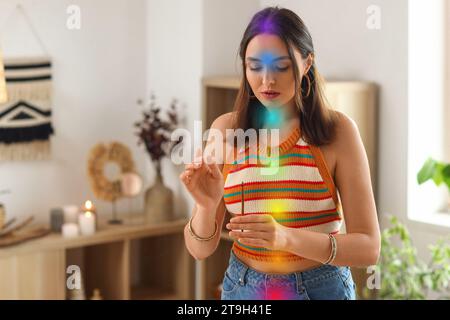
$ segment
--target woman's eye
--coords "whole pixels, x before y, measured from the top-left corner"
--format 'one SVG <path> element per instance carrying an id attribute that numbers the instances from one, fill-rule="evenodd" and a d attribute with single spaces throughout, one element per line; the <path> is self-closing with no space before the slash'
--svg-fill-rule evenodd
<path id="1" fill-rule="evenodd" d="M 276 71 L 283 72 L 289 69 L 289 66 L 273 66 L 270 68 L 274 68 L 272 70 Z M 253 71 L 260 71 L 262 70 L 262 66 L 260 65 L 249 65 L 250 70 Z"/>
<path id="2" fill-rule="evenodd" d="M 276 68 L 275 66 L 276 70 L 281 71 L 285 71 L 289 69 L 289 66 L 276 66 Z"/>
<path id="3" fill-rule="evenodd" d="M 249 66 L 250 70 L 255 71 L 259 71 L 263 68 L 261 66 L 257 65 L 251 65 Z"/>

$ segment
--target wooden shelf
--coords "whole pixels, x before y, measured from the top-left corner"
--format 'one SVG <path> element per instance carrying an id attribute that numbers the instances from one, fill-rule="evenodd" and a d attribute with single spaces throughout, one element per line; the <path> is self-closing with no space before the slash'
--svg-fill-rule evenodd
<path id="1" fill-rule="evenodd" d="M 53 234 L 12 247 L 0 249 L 0 299 L 65 299 L 73 293 L 66 289 L 66 280 L 71 275 L 67 273 L 68 266 L 77 266 L 81 272 L 82 284 L 87 299 L 91 297 L 94 289 L 99 289 L 103 298 L 115 300 L 138 299 L 192 299 L 194 292 L 194 260 L 189 254 L 184 243 L 184 228 L 188 220 L 182 219 L 173 221 L 155 224 L 146 224 L 138 221 L 126 222 L 122 225 L 108 225 L 100 221 L 98 230 L 93 236 L 81 236 L 69 239 L 63 237 L 59 234 Z M 139 279 L 137 284 L 132 281 L 136 273 Z"/>
<path id="2" fill-rule="evenodd" d="M 100 224 L 96 233 L 90 236 L 80 236 L 73 238 L 65 238 L 59 233 L 53 233 L 45 237 L 11 247 L 0 249 L 0 258 L 4 258 L 10 256 L 44 250 L 67 249 L 100 244 L 114 241 L 118 239 L 123 240 L 129 240 L 142 237 L 155 236 L 178 233 L 183 230 L 187 222 L 186 218 L 178 220 L 156 224 L 135 223 L 131 224 L 115 225 L 109 225 L 105 223 Z"/>
<path id="3" fill-rule="evenodd" d="M 208 87 L 224 89 L 230 89 L 237 90 L 239 87 L 240 83 L 240 79 L 234 76 L 218 76 L 216 77 L 208 77 L 203 79 L 202 83 L 204 87 Z"/>

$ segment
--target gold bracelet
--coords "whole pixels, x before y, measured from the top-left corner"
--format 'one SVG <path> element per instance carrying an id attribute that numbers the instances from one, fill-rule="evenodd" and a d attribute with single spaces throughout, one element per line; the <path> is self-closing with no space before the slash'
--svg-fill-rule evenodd
<path id="1" fill-rule="evenodd" d="M 330 234 L 328 235 L 331 243 L 331 250 L 329 258 L 322 264 L 326 265 L 331 264 L 334 260 L 336 256 L 337 250 L 337 243 L 335 238 L 334 235 Z"/>
<path id="2" fill-rule="evenodd" d="M 210 236 L 205 238 L 201 237 L 194 233 L 193 229 L 192 228 L 192 222 L 193 216 L 189 219 L 188 229 L 190 233 L 193 238 L 199 241 L 208 241 L 214 238 L 217 233 L 218 228 L 217 221 L 215 221 L 215 228 L 214 233 Z"/>

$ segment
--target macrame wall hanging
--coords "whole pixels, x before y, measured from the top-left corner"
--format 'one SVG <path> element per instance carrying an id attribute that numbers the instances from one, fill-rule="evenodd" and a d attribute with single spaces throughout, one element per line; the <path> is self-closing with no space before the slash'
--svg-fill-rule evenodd
<path id="1" fill-rule="evenodd" d="M 42 160 L 50 158 L 50 138 L 54 132 L 51 121 L 52 93 L 52 74 L 51 70 L 52 64 L 46 49 L 22 6 L 18 6 L 16 10 L 22 15 L 45 53 L 44 57 L 10 58 L 4 60 L 4 69 L 8 99 L 6 103 L 0 104 L 0 161 L 29 160 Z"/>

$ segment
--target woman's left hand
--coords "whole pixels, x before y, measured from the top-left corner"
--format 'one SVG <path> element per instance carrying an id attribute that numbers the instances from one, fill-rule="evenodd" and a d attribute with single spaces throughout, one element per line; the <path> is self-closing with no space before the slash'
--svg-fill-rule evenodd
<path id="1" fill-rule="evenodd" d="M 226 226 L 228 230 L 233 230 L 228 233 L 233 239 L 237 240 L 241 243 L 249 246 L 262 247 L 273 250 L 285 250 L 287 243 L 287 227 L 280 224 L 269 214 L 252 214 L 250 215 L 234 216 L 230 221 Z"/>

